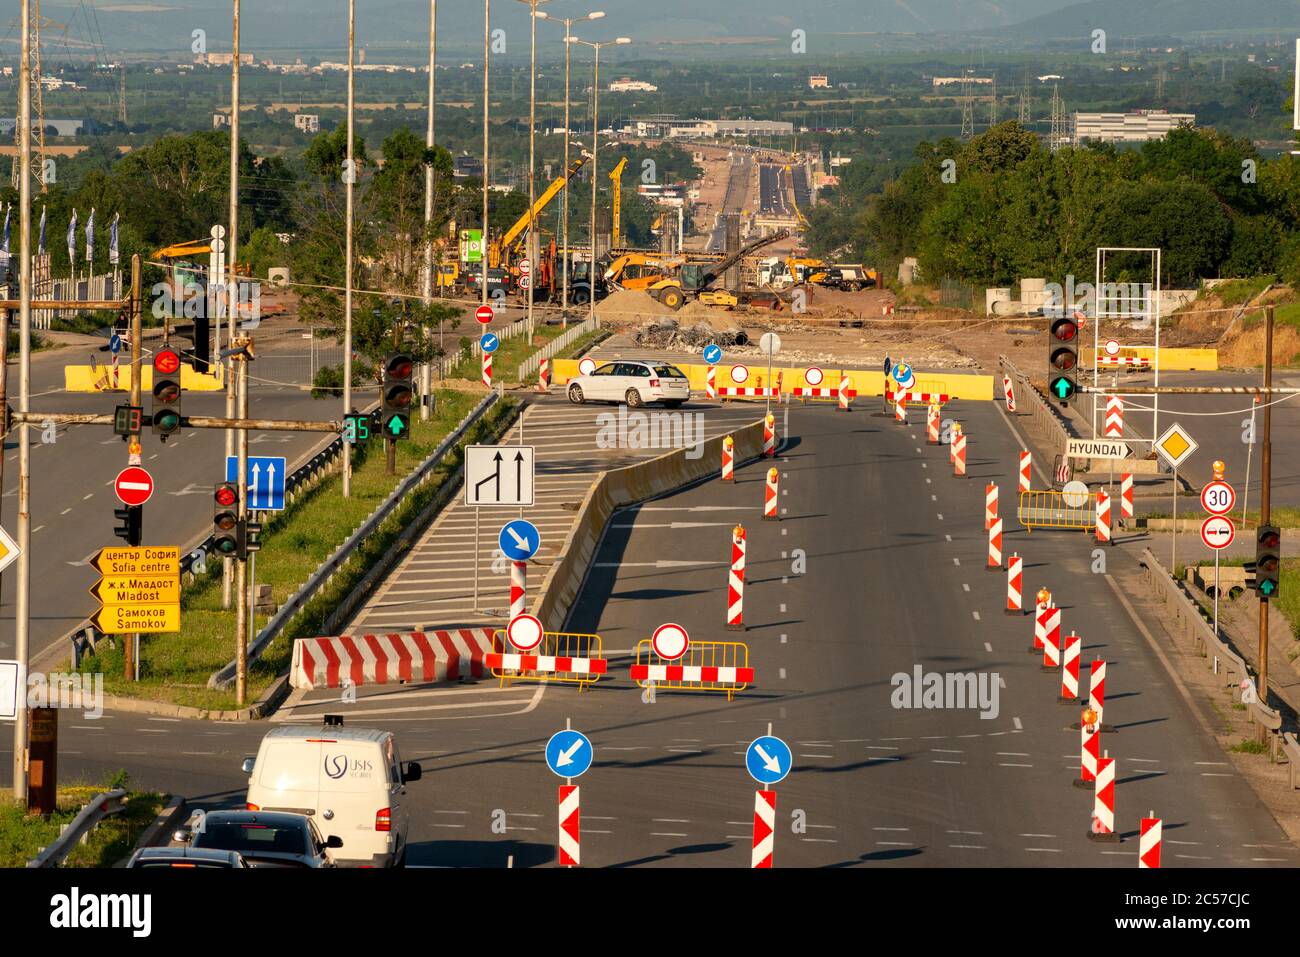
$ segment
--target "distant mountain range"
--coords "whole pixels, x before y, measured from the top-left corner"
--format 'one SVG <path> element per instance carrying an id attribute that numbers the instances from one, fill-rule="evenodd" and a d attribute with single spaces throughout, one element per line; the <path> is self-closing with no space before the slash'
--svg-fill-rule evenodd
<path id="1" fill-rule="evenodd" d="M 1300 34 L 1300 0 L 1140 0 L 1091 0 L 1051 10 L 1022 21 L 1003 31 L 1007 35 L 1025 38 L 1089 37 L 1094 29 L 1105 29 L 1108 37 L 1188 36 L 1200 33 L 1266 35 L 1275 31 L 1290 39 Z"/>

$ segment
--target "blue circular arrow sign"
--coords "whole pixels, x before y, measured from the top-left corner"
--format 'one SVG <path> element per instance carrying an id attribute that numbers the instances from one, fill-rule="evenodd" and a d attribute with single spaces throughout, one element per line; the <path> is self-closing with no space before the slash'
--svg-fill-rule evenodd
<path id="1" fill-rule="evenodd" d="M 911 367 L 906 363 L 900 362 L 893 368 L 893 376 L 898 385 L 905 389 L 910 389 L 915 382 L 914 376 Z"/>
<path id="2" fill-rule="evenodd" d="M 483 352 L 488 354 L 492 354 L 499 348 L 500 342 L 497 336 L 493 333 L 484 333 L 480 339 L 480 347 Z"/>
<path id="3" fill-rule="evenodd" d="M 784 779 L 792 768 L 792 751 L 782 739 L 769 735 L 757 738 L 748 747 L 745 758 L 746 768 L 751 777 L 759 783 L 765 785 L 774 785 Z"/>
<path id="4" fill-rule="evenodd" d="M 558 776 L 564 778 L 576 778 L 586 772 L 592 764 L 594 753 L 589 739 L 580 732 L 572 730 L 565 730 L 555 733 L 549 740 L 545 749 L 545 757 L 549 769 Z"/>
<path id="5" fill-rule="evenodd" d="M 711 364 L 716 364 L 721 361 L 723 354 L 722 348 L 715 343 L 710 343 L 703 349 L 703 357 L 705 361 Z"/>
<path id="6" fill-rule="evenodd" d="M 883 371 L 885 375 L 889 375 L 892 367 L 891 357 L 885 356 L 883 364 Z"/>
<path id="7" fill-rule="evenodd" d="M 115 355 L 119 353 L 122 347 L 122 338 L 114 333 L 109 340 L 109 350 Z"/>
<path id="8" fill-rule="evenodd" d="M 538 530 L 532 523 L 525 520 L 514 520 L 502 527 L 499 536 L 499 546 L 503 554 L 512 561 L 526 561 L 534 555 L 540 546 L 540 535 Z"/>

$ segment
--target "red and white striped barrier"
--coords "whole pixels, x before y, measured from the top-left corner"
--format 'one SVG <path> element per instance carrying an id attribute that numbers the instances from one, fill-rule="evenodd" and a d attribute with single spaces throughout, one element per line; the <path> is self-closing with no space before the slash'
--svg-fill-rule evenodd
<path id="1" fill-rule="evenodd" d="M 988 554 L 986 570 L 995 571 L 1000 570 L 1002 566 L 1002 520 L 998 516 L 988 530 Z"/>
<path id="2" fill-rule="evenodd" d="M 492 386 L 492 357 L 490 353 L 482 353 L 481 371 L 481 380 L 483 385 L 490 389 Z"/>
<path id="3" fill-rule="evenodd" d="M 1125 472 L 1121 476 L 1121 518 L 1130 519 L 1134 517 L 1134 503 L 1133 474 Z"/>
<path id="4" fill-rule="evenodd" d="M 1162 819 L 1152 816 L 1141 818 L 1140 823 L 1139 854 L 1138 869 L 1160 869 L 1162 835 Z"/>
<path id="5" fill-rule="evenodd" d="M 1003 386 L 1007 412 L 1014 414 L 1016 410 L 1016 405 L 1013 386 L 1011 378 L 1004 374 L 1003 379 Z"/>
<path id="6" fill-rule="evenodd" d="M 729 435 L 724 437 L 721 452 L 721 480 L 724 482 L 734 482 L 734 439 Z"/>
<path id="7" fill-rule="evenodd" d="M 1124 430 L 1124 404 L 1122 398 L 1117 395 L 1109 395 L 1107 399 L 1104 427 L 1104 435 L 1109 438 L 1122 438 Z"/>
<path id="8" fill-rule="evenodd" d="M 1111 526 L 1111 502 L 1110 497 L 1103 489 L 1097 492 L 1095 515 L 1095 538 L 1097 543 L 1112 543 Z"/>
<path id="9" fill-rule="evenodd" d="M 940 443 L 940 407 L 936 404 L 930 404 L 927 408 L 927 444 L 936 445 Z"/>
<path id="10" fill-rule="evenodd" d="M 345 681 L 352 686 L 396 682 L 429 682 L 483 676 L 485 672 L 485 657 L 493 651 L 491 627 L 443 631 L 412 632 L 298 639 L 294 642 L 290 681 L 293 688 L 341 687 Z"/>
<path id="11" fill-rule="evenodd" d="M 585 675 L 602 675 L 608 672 L 608 659 L 491 652 L 485 656 L 485 662 L 489 668 L 499 671 L 528 671 L 550 673 Z"/>
<path id="12" fill-rule="evenodd" d="M 779 390 L 775 387 L 759 387 L 721 387 L 717 389 L 717 394 L 722 397 L 779 397 Z"/>
<path id="13" fill-rule="evenodd" d="M 755 794 L 751 867 L 768 869 L 773 867 L 776 795 L 776 791 L 758 790 Z"/>
<path id="14" fill-rule="evenodd" d="M 1054 670 L 1060 667 L 1060 638 L 1061 610 L 1053 605 L 1049 605 L 1043 612 L 1043 655 L 1041 667 L 1045 670 Z"/>
<path id="15" fill-rule="evenodd" d="M 776 451 L 775 416 L 770 413 L 764 418 L 763 456 L 770 458 L 775 457 Z"/>
<path id="16" fill-rule="evenodd" d="M 517 617 L 526 613 L 526 585 L 527 563 L 522 561 L 512 561 L 510 576 L 510 601 L 509 620 L 513 621 Z"/>
<path id="17" fill-rule="evenodd" d="M 765 493 L 763 515 L 763 519 L 773 521 L 780 520 L 777 511 L 777 504 L 779 493 L 779 471 L 774 467 L 767 472 L 765 484 Z"/>
<path id="18" fill-rule="evenodd" d="M 551 378 L 550 359 L 542 359 L 539 363 L 538 375 L 539 379 L 537 387 L 537 391 L 541 393 L 545 393 L 549 391 Z"/>
<path id="19" fill-rule="evenodd" d="M 1088 787 L 1096 780 L 1098 761 L 1100 757 L 1100 732 L 1098 724 L 1088 725 L 1081 719 L 1080 723 L 1081 733 L 1081 771 L 1080 778 L 1074 783 L 1079 787 Z"/>
<path id="20" fill-rule="evenodd" d="M 841 390 L 825 387 L 800 387 L 792 388 L 791 393 L 794 397 L 804 398 L 838 399 L 841 395 Z M 846 395 L 851 398 L 857 393 L 850 389 Z"/>
<path id="21" fill-rule="evenodd" d="M 899 393 L 894 399 L 895 422 L 901 424 L 906 424 L 907 420 L 907 413 L 905 393 Z"/>
<path id="22" fill-rule="evenodd" d="M 886 315 L 885 316 L 893 314 L 895 310 L 895 304 L 887 304 L 882 306 L 882 315 Z"/>
<path id="23" fill-rule="evenodd" d="M 967 478 L 966 463 L 966 446 L 967 438 L 964 432 L 955 433 L 952 446 L 953 465 L 954 469 L 953 473 L 954 477 Z"/>
<path id="24" fill-rule="evenodd" d="M 1032 485 L 1032 457 L 1029 451 L 1025 450 L 1020 453 L 1019 462 L 1019 491 L 1022 493 L 1031 491 Z"/>
<path id="25" fill-rule="evenodd" d="M 1094 804 L 1092 829 L 1089 836 L 1095 839 L 1116 839 L 1114 815 L 1115 811 L 1115 760 L 1107 757 L 1097 759 L 1097 772 L 1094 784 Z"/>
<path id="26" fill-rule="evenodd" d="M 985 523 L 986 529 L 990 527 L 999 514 L 999 493 L 997 483 L 987 483 L 986 488 Z"/>
<path id="27" fill-rule="evenodd" d="M 1023 561 L 1015 552 L 1008 558 L 1008 576 L 1007 599 L 1005 612 L 1009 615 L 1022 615 L 1023 611 L 1022 598 L 1023 576 Z"/>
<path id="28" fill-rule="evenodd" d="M 1150 359 L 1146 357 L 1126 356 L 1113 356 L 1099 355 L 1096 360 L 1098 365 L 1109 365 L 1139 367 L 1145 367 L 1150 365 Z"/>
<path id="29" fill-rule="evenodd" d="M 1072 632 L 1064 641 L 1062 681 L 1060 696 L 1061 703 L 1073 704 L 1077 703 L 1079 692 L 1079 660 L 1081 644 L 1081 638 Z"/>
<path id="30" fill-rule="evenodd" d="M 886 389 L 885 398 L 887 402 L 895 402 L 899 400 L 922 404 L 945 404 L 951 400 L 949 394 L 912 391 L 904 391 L 896 392 Z"/>
<path id="31" fill-rule="evenodd" d="M 1034 608 L 1034 632 L 1033 643 L 1028 650 L 1032 653 L 1037 653 L 1043 650 L 1045 644 L 1046 626 L 1046 613 L 1050 606 L 1045 602 L 1037 601 Z"/>
<path id="32" fill-rule="evenodd" d="M 718 389 L 716 383 L 716 367 L 713 365 L 708 365 L 706 372 L 706 398 L 715 400 L 718 396 Z"/>
<path id="33" fill-rule="evenodd" d="M 732 556 L 728 584 L 728 598 L 726 624 L 728 630 L 744 631 L 745 627 L 743 621 L 743 598 L 745 575 L 746 536 L 743 526 L 738 525 L 733 529 L 732 544 Z"/>
<path id="34" fill-rule="evenodd" d="M 559 861 L 560 866 L 580 866 L 580 793 L 578 785 L 559 785 L 558 807 Z"/>
<path id="35" fill-rule="evenodd" d="M 852 399 L 856 397 L 856 390 L 852 389 L 849 377 L 842 373 L 838 390 L 839 408 L 842 411 L 850 411 Z"/>
<path id="36" fill-rule="evenodd" d="M 953 423 L 949 431 L 949 457 L 950 463 L 955 469 L 956 455 L 956 439 L 961 431 L 961 427 L 960 423 Z"/>
<path id="37" fill-rule="evenodd" d="M 1096 712 L 1096 719 L 1099 729 L 1104 723 L 1104 705 L 1106 661 L 1094 657 L 1090 669 L 1089 708 Z"/>
<path id="38" fill-rule="evenodd" d="M 719 666 L 699 666 L 664 664 L 633 664 L 630 668 L 630 678 L 635 681 L 752 684 L 755 680 L 755 670 L 751 667 Z"/>

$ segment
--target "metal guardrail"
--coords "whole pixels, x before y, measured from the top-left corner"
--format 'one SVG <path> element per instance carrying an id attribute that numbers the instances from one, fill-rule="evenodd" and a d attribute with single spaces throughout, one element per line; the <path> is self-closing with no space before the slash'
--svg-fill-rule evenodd
<path id="1" fill-rule="evenodd" d="M 1155 593 L 1162 597 L 1173 618 L 1173 622 L 1204 656 L 1211 659 L 1211 666 L 1216 674 L 1220 673 L 1219 662 L 1224 661 L 1228 666 L 1222 670 L 1228 675 L 1227 685 L 1236 684 L 1239 680 L 1254 677 L 1244 659 L 1216 633 L 1198 605 L 1177 581 L 1170 576 L 1149 548 L 1143 548 L 1141 561 L 1144 577 Z M 1247 709 L 1253 722 L 1273 732 L 1280 731 L 1282 719 L 1280 712 L 1257 700 L 1248 704 Z"/>
<path id="2" fill-rule="evenodd" d="M 249 645 L 248 661 L 255 661 L 279 632 L 333 576 L 364 541 L 391 515 L 403 498 L 427 480 L 445 455 L 462 439 L 467 430 L 501 398 L 495 391 L 486 395 L 443 440 L 434 451 L 401 482 L 362 523 L 277 611 Z M 224 689 L 234 682 L 237 664 L 233 660 L 209 677 L 208 688 Z"/>
<path id="3" fill-rule="evenodd" d="M 481 355 L 481 349 L 478 339 L 472 339 L 468 346 L 460 348 L 454 355 L 444 356 L 436 360 L 435 367 L 438 373 L 437 378 L 441 379 L 446 377 L 449 372 L 462 362 Z M 527 334 L 527 319 L 524 318 L 493 332 L 501 342 L 522 334 Z"/>
<path id="4" fill-rule="evenodd" d="M 1289 787 L 1294 790 L 1300 787 L 1300 745 L 1295 734 L 1290 732 L 1284 732 L 1282 736 L 1282 750 L 1286 755 L 1289 766 Z"/>
<path id="5" fill-rule="evenodd" d="M 62 863 L 78 844 L 82 843 L 105 817 L 121 812 L 125 806 L 126 790 L 121 788 L 97 794 L 80 812 L 74 820 L 63 827 L 59 836 L 48 846 L 40 850 L 36 857 L 26 863 L 27 868 L 53 868 Z"/>
<path id="6" fill-rule="evenodd" d="M 576 325 L 572 326 L 558 337 L 527 358 L 518 368 L 517 381 L 522 382 L 537 371 L 541 360 L 551 358 L 568 347 L 580 337 L 599 328 L 600 324 L 598 316 L 591 316 Z"/>

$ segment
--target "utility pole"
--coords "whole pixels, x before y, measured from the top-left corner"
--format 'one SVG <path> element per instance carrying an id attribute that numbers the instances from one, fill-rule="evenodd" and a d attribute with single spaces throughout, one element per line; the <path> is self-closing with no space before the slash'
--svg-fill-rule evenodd
<path id="1" fill-rule="evenodd" d="M 424 220 L 425 234 L 423 300 L 426 311 L 431 307 L 434 277 L 434 267 L 432 227 L 435 180 L 433 162 L 426 164 Z M 433 151 L 435 143 L 436 41 L 437 0 L 430 0 L 429 76 L 428 91 L 428 111 L 426 135 L 426 149 Z M 430 414 L 429 399 L 431 388 L 431 363 L 427 357 L 422 366 L 420 393 L 421 397 L 421 420 L 427 420 Z M 426 327 L 424 331 L 426 357 L 431 350 L 431 333 Z M 439 325 L 440 340 L 442 323 L 440 318 Z"/>
<path id="2" fill-rule="evenodd" d="M 138 408 L 142 407 L 141 362 L 142 358 L 142 282 L 140 257 L 137 253 L 132 259 L 132 269 L 130 301 L 131 371 L 131 406 Z M 124 636 L 124 677 L 128 680 L 135 680 L 138 663 L 138 633 Z M 139 433 L 129 437 L 129 443 L 139 443 Z"/>
<path id="3" fill-rule="evenodd" d="M 1261 458 L 1261 501 L 1259 526 L 1270 525 L 1271 487 L 1271 392 L 1263 408 L 1263 438 Z M 1258 701 L 1267 706 L 1269 635 L 1269 600 L 1261 594 L 1259 602 L 1259 674 Z M 1264 370 L 1264 388 L 1268 391 L 1272 386 L 1274 317 L 1274 306 L 1268 305 L 1265 311 L 1266 320 Z M 1262 736 L 1265 732 L 1261 726 L 1258 731 Z"/>
<path id="4" fill-rule="evenodd" d="M 236 694 L 237 704 L 240 708 L 246 703 L 247 687 L 247 656 L 249 633 L 248 610 L 248 569 L 246 556 L 241 554 L 235 562 L 236 620 Z M 247 504 L 247 479 L 248 431 L 240 428 L 237 446 L 238 450 L 236 472 L 238 488 L 237 516 L 240 528 L 245 528 L 249 515 Z M 238 376 L 238 418 L 248 419 L 248 378 L 247 365 L 249 357 L 246 350 L 232 356 Z M 246 337 L 231 346 L 242 344 L 246 347 L 252 343 Z"/>
<path id="5" fill-rule="evenodd" d="M 241 0 L 233 0 L 230 149 L 229 225 L 225 239 L 228 252 L 227 287 L 227 346 L 232 345 L 235 335 L 237 308 L 236 279 L 239 171 L 238 162 L 240 84 L 240 14 Z M 233 360 L 228 360 L 226 366 L 226 417 L 233 418 L 236 400 L 233 378 L 235 368 Z M 226 557 L 223 561 L 223 608 L 228 608 L 234 570 L 232 560 Z M 225 452 L 227 459 L 233 454 L 235 437 L 233 430 L 227 430 L 225 437 Z M 219 343 L 221 322 L 218 317 L 216 337 Z"/>
<path id="6" fill-rule="evenodd" d="M 352 351 L 354 224 L 354 184 L 357 176 L 354 152 L 355 70 L 355 0 L 349 0 L 348 17 L 347 135 L 345 179 L 346 202 L 345 281 L 344 327 L 345 331 L 343 366 L 343 414 L 347 415 L 352 409 Z M 342 452 L 342 494 L 346 498 L 351 496 L 351 445 L 344 441 Z"/>
<path id="7" fill-rule="evenodd" d="M 489 245 L 489 193 L 490 171 L 489 146 L 489 107 L 490 17 L 491 0 L 484 0 L 483 88 L 483 99 L 482 196 L 481 264 L 481 296 L 482 305 L 488 305 L 489 267 L 488 249 Z"/>

